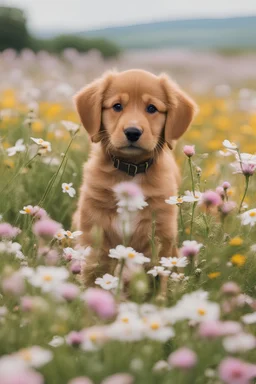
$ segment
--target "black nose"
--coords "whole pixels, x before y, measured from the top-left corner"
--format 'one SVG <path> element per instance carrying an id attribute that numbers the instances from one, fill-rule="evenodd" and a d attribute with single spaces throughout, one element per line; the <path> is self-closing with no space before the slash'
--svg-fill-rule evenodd
<path id="1" fill-rule="evenodd" d="M 124 132 L 128 140 L 132 142 L 136 142 L 140 137 L 142 133 L 140 129 L 134 127 L 130 127 L 126 129 L 125 128 Z"/>

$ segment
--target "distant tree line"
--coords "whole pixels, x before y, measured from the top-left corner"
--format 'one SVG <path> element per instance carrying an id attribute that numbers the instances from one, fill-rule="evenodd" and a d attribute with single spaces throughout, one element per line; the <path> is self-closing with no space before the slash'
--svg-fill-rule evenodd
<path id="1" fill-rule="evenodd" d="M 10 48 L 20 51 L 24 48 L 29 48 L 35 52 L 43 50 L 53 53 L 60 53 L 67 48 L 74 48 L 80 52 L 87 52 L 92 49 L 96 49 L 100 51 L 104 57 L 116 56 L 119 52 L 118 46 L 111 42 L 102 38 L 89 38 L 73 35 L 61 35 L 48 39 L 42 39 L 34 37 L 29 31 L 27 25 L 27 20 L 24 13 L 21 9 L 8 7 L 0 7 L 0 51 Z"/>

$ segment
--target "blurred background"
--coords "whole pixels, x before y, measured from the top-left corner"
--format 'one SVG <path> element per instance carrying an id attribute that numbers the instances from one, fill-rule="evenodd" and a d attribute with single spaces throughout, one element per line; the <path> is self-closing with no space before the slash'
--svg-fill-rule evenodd
<path id="1" fill-rule="evenodd" d="M 241 82 L 251 81 L 255 77 L 256 59 L 256 0 L 216 0 L 212 2 L 200 0 L 189 1 L 183 0 L 176 2 L 165 0 L 152 1 L 140 0 L 131 0 L 127 2 L 115 0 L 94 0 L 89 2 L 85 0 L 0 0 L 0 51 L 5 51 L 11 48 L 22 54 L 28 53 L 28 49 L 34 52 L 56 54 L 69 60 L 73 59 L 79 67 L 86 68 L 87 77 L 93 77 L 106 68 L 115 67 L 119 69 L 138 67 L 158 72 L 163 71 L 169 72 L 180 82 L 198 92 L 220 83 L 230 83 L 240 86 Z"/>

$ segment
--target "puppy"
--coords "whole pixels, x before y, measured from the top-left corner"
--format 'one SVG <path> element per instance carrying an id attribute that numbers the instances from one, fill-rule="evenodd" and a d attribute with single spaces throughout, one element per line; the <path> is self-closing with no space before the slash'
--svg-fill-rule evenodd
<path id="1" fill-rule="evenodd" d="M 75 103 L 82 123 L 94 144 L 89 159 L 84 168 L 84 175 L 77 209 L 73 221 L 75 227 L 83 232 L 79 243 L 84 246 L 93 245 L 95 238 L 95 228 L 101 228 L 101 243 L 91 253 L 87 259 L 83 275 L 87 286 L 93 284 L 97 276 L 101 276 L 105 273 L 114 273 L 115 263 L 108 256 L 110 248 L 114 248 L 122 242 L 122 230 L 118 225 L 116 200 L 113 189 L 116 184 L 125 181 L 132 181 L 138 184 L 141 188 L 148 204 L 144 209 L 138 212 L 134 226 L 134 230 L 131 235 L 129 245 L 146 256 L 152 258 L 150 239 L 152 231 L 152 214 L 155 218 L 155 236 L 159 244 L 159 257 L 177 256 L 176 240 L 177 236 L 177 207 L 165 204 L 165 199 L 178 194 L 179 172 L 172 151 L 173 143 L 182 136 L 189 126 L 195 114 L 197 107 L 193 100 L 185 93 L 166 75 L 157 76 L 142 70 L 129 70 L 124 72 L 109 72 L 85 87 L 75 97 Z"/>

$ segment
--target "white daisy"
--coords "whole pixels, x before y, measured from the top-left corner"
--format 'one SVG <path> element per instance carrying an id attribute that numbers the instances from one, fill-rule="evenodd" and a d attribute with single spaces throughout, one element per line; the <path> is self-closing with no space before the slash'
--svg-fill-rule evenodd
<path id="1" fill-rule="evenodd" d="M 117 204 L 118 207 L 117 212 L 119 213 L 136 212 L 137 210 L 141 210 L 147 206 L 148 206 L 148 204 L 145 200 L 142 190 L 136 183 L 132 182 L 122 182 L 114 186 L 113 190 L 115 194 L 118 201 Z"/>
<path id="2" fill-rule="evenodd" d="M 65 341 L 64 338 L 56 335 L 57 336 L 53 336 L 52 340 L 47 344 L 55 348 L 60 346 L 64 344 Z"/>
<path id="3" fill-rule="evenodd" d="M 186 202 L 198 202 L 200 199 L 202 195 L 202 193 L 198 191 L 194 191 L 196 192 L 194 193 L 191 191 L 185 191 L 185 195 L 183 197 L 183 201 Z"/>
<path id="4" fill-rule="evenodd" d="M 160 261 L 160 264 L 164 267 L 172 269 L 174 267 L 182 268 L 186 266 L 189 262 L 188 258 L 187 257 L 183 257 L 177 258 L 178 257 L 173 257 L 165 258 L 167 257 L 162 257 Z"/>
<path id="5" fill-rule="evenodd" d="M 20 153 L 25 151 L 26 150 L 26 146 L 23 144 L 24 140 L 22 139 L 18 139 L 20 140 L 16 141 L 15 146 L 8 148 L 7 149 L 8 156 L 13 156 L 17 153 Z"/>
<path id="6" fill-rule="evenodd" d="M 0 243 L 0 253 L 6 253 L 15 255 L 16 258 L 24 261 L 25 257 L 21 250 L 21 246 L 20 244 L 16 242 L 7 241 L 3 241 L 1 242 Z"/>
<path id="7" fill-rule="evenodd" d="M 68 270 L 64 267 L 54 267 L 38 266 L 34 271 L 32 275 L 27 278 L 28 282 L 32 285 L 36 287 L 40 287 L 44 292 L 50 292 L 52 291 L 58 286 L 66 280 L 68 279 L 69 275 Z"/>
<path id="8" fill-rule="evenodd" d="M 55 235 L 54 237 L 59 240 L 61 240 L 65 238 L 66 231 L 64 229 L 60 229 Z"/>
<path id="9" fill-rule="evenodd" d="M 70 239 L 74 239 L 82 235 L 84 233 L 81 231 L 76 231 L 72 232 L 68 230 L 66 231 L 65 232 L 65 237 L 66 237 Z"/>
<path id="10" fill-rule="evenodd" d="M 242 321 L 246 324 L 255 324 L 256 322 L 256 312 L 252 312 L 254 313 L 245 314 L 247 315 L 242 316 Z"/>
<path id="11" fill-rule="evenodd" d="M 239 149 L 238 148 L 237 144 L 234 143 L 229 141 L 230 140 L 224 140 L 223 143 L 222 143 L 225 148 L 233 150 Z"/>
<path id="12" fill-rule="evenodd" d="M 142 340 L 144 338 L 144 334 L 145 326 L 141 320 L 137 318 L 134 318 L 127 322 L 123 321 L 116 321 L 109 326 L 107 330 L 107 334 L 110 339 L 122 341 L 130 341 L 130 342 Z"/>
<path id="13" fill-rule="evenodd" d="M 33 367 L 38 368 L 46 364 L 52 360 L 53 356 L 52 352 L 48 350 L 44 349 L 39 346 L 32 346 L 32 347 L 19 350 L 18 352 L 14 354 L 14 356 L 20 359 L 27 365 Z"/>
<path id="14" fill-rule="evenodd" d="M 256 339 L 253 335 L 246 333 L 239 333 L 234 335 L 226 337 L 223 340 L 223 346 L 226 351 L 230 353 L 236 353 L 245 352 L 249 350 L 254 349 L 256 346 Z"/>
<path id="15" fill-rule="evenodd" d="M 171 279 L 176 282 L 181 281 L 186 281 L 190 278 L 186 276 L 182 273 L 179 273 L 173 272 L 170 276 Z"/>
<path id="16" fill-rule="evenodd" d="M 27 205 L 29 206 L 25 206 L 24 205 L 23 210 L 18 211 L 22 214 L 27 215 L 27 214 L 29 215 L 33 215 L 34 209 L 35 208 L 31 205 Z"/>
<path id="17" fill-rule="evenodd" d="M 63 193 L 67 193 L 70 197 L 74 197 L 76 193 L 75 189 L 72 187 L 73 183 L 62 183 L 62 191 Z"/>
<path id="18" fill-rule="evenodd" d="M 118 245 L 115 249 L 110 249 L 109 253 L 109 257 L 114 258 L 120 260 L 124 260 L 137 264 L 143 264 L 150 261 L 150 259 L 146 257 L 141 253 L 136 252 L 133 248 L 129 247 L 125 247 L 122 245 Z"/>
<path id="19" fill-rule="evenodd" d="M 247 225 L 254 226 L 256 223 L 256 208 L 249 210 L 245 212 L 240 215 L 242 225 Z"/>
<path id="20" fill-rule="evenodd" d="M 172 196 L 170 197 L 168 198 L 170 199 L 166 199 L 165 202 L 170 205 L 178 205 L 183 203 L 184 201 L 184 197 L 182 196 Z"/>
<path id="21" fill-rule="evenodd" d="M 162 275 L 170 275 L 171 272 L 168 270 L 167 270 L 162 266 L 154 266 L 153 269 L 150 270 L 146 273 L 150 274 L 155 277 L 159 275 L 161 276 Z"/>
<path id="22" fill-rule="evenodd" d="M 78 132 L 79 128 L 80 128 L 79 124 L 77 124 L 71 121 L 63 120 L 62 119 L 61 123 L 65 128 L 68 131 L 74 134 L 77 132 Z"/>
<path id="23" fill-rule="evenodd" d="M 151 316 L 147 318 L 143 318 L 143 323 L 145 324 L 144 333 L 147 338 L 158 341 L 165 342 L 174 336 L 174 330 L 170 326 L 166 325 L 162 318 L 159 316 Z"/>
<path id="24" fill-rule="evenodd" d="M 95 284 L 100 286 L 102 288 L 106 290 L 110 290 L 116 288 L 118 284 L 118 277 L 115 277 L 109 274 L 104 274 L 102 278 L 98 278 L 95 280 Z"/>
<path id="25" fill-rule="evenodd" d="M 44 154 L 48 152 L 51 152 L 51 143 L 40 138 L 39 139 L 31 137 L 31 140 L 36 143 L 39 147 L 39 149 L 38 153 L 40 154 Z"/>

